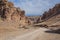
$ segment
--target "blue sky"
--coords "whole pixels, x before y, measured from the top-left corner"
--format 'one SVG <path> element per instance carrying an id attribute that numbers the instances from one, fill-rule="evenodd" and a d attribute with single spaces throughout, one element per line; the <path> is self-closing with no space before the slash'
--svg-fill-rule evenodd
<path id="1" fill-rule="evenodd" d="M 41 15 L 45 12 L 43 11 L 47 11 L 50 7 L 51 8 L 56 4 L 60 3 L 60 0 L 8 0 L 12 2 L 13 2 L 16 7 L 20 7 L 21 9 L 25 10 L 25 15 Z"/>

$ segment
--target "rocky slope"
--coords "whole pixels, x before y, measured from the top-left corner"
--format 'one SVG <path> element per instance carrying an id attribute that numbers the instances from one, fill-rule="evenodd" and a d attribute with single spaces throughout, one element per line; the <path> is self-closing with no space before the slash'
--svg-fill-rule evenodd
<path id="1" fill-rule="evenodd" d="M 3 21 L 15 22 L 19 24 L 20 25 L 24 25 L 24 26 L 29 24 L 29 20 L 28 19 L 25 15 L 25 11 L 20 9 L 21 8 L 15 7 L 14 8 L 14 4 L 12 2 L 8 2 L 8 0 L 0 0 L 0 16 Z"/>
<path id="2" fill-rule="evenodd" d="M 48 25 L 48 28 L 50 28 L 54 30 L 55 29 L 60 29 L 60 4 L 56 4 L 55 7 L 54 6 L 51 10 L 50 8 L 49 11 L 45 12 L 42 17 L 41 19 L 45 22 L 43 22 L 41 23 Z"/>
<path id="3" fill-rule="evenodd" d="M 48 19 L 57 15 L 60 15 L 60 4 L 56 4 L 53 8 L 49 9 L 49 11 L 44 12 L 44 13 L 41 19 L 44 20 L 48 20 Z"/>
<path id="4" fill-rule="evenodd" d="M 41 20 L 41 16 L 28 16 L 28 18 L 31 22 L 31 24 L 35 24 L 40 23 Z"/>

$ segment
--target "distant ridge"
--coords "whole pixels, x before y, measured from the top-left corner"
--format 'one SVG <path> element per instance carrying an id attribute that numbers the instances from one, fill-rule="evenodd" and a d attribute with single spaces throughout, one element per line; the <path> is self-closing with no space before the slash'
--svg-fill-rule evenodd
<path id="1" fill-rule="evenodd" d="M 60 15 L 60 3 L 58 4 L 56 4 L 52 9 L 48 9 L 50 10 L 45 12 L 44 13 L 41 19 L 43 20 L 47 20 L 51 18 L 52 17 L 57 16 L 55 15 Z"/>

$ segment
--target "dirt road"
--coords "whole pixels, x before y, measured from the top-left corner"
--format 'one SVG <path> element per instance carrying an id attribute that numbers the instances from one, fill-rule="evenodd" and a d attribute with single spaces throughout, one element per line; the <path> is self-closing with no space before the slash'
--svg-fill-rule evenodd
<path id="1" fill-rule="evenodd" d="M 34 31 L 23 35 L 17 36 L 11 40 L 60 40 L 60 34 L 47 33 L 43 32 L 49 29 L 41 28 L 39 29 Z"/>
<path id="2" fill-rule="evenodd" d="M 13 40 L 33 40 L 37 37 L 38 37 L 40 33 L 42 37 L 42 35 L 44 30 L 48 30 L 47 29 L 43 29 L 41 28 L 39 29 L 34 31 L 23 35 L 15 37 Z"/>
<path id="3" fill-rule="evenodd" d="M 45 32 L 45 31 L 49 30 L 44 28 L 41 28 L 37 29 L 33 31 L 32 30 L 26 33 L 24 31 L 22 35 L 21 33 L 22 33 L 22 30 L 21 32 L 20 34 L 18 30 L 18 32 L 14 31 L 16 32 L 14 33 L 15 32 L 11 33 L 8 32 L 7 34 L 7 32 L 3 34 L 1 32 L 0 35 L 0 40 L 60 40 L 60 34 L 51 32 Z"/>

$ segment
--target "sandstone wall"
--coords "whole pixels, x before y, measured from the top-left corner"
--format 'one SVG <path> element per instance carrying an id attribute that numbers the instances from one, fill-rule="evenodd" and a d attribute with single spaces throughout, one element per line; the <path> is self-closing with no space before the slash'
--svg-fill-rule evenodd
<path id="1" fill-rule="evenodd" d="M 13 21 L 18 23 L 22 25 L 30 24 L 27 22 L 29 22 L 28 17 L 26 20 L 25 11 L 20 9 L 20 8 L 13 6 L 15 5 L 11 2 L 8 2 L 8 0 L 1 0 L 0 3 L 0 15 L 3 21 Z"/>

